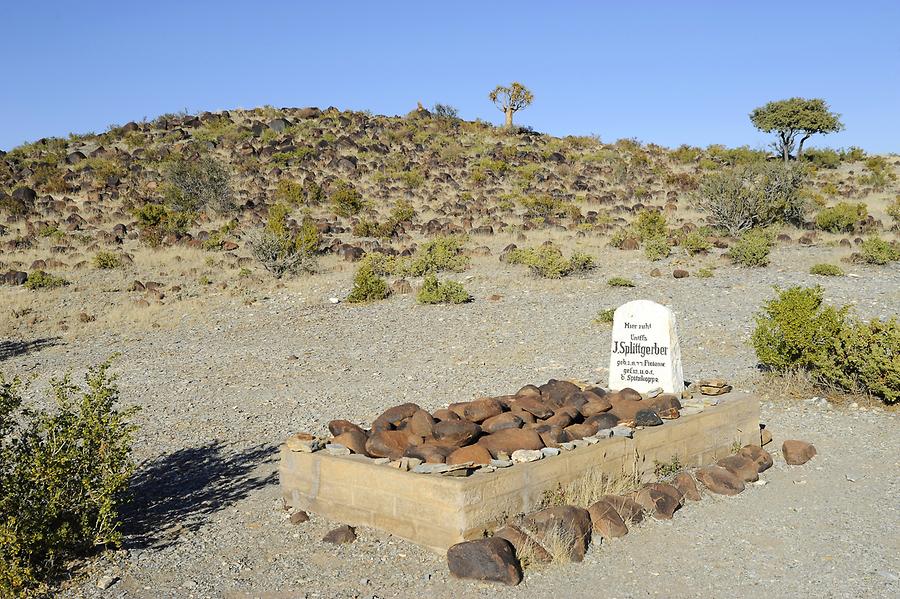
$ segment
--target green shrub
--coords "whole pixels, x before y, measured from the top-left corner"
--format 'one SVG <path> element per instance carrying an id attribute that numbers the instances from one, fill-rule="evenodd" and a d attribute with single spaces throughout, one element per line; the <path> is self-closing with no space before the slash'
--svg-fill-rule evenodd
<path id="1" fill-rule="evenodd" d="M 287 274 L 295 274 L 301 272 L 314 272 L 317 264 L 316 256 L 321 240 L 320 234 L 313 221 L 306 217 L 298 232 L 294 232 L 288 227 L 287 220 L 288 209 L 282 204 L 274 204 L 269 211 L 268 225 L 250 239 L 250 248 L 255 258 L 278 279 Z"/>
<path id="2" fill-rule="evenodd" d="M 24 406 L 19 379 L 7 380 L 0 374 L 0 596 L 46 595 L 69 561 L 88 556 L 99 548 L 119 544 L 121 537 L 118 512 L 134 468 L 131 456 L 131 445 L 135 427 L 128 421 L 137 409 L 118 410 L 118 391 L 107 361 L 86 373 L 86 390 L 72 384 L 68 377 L 51 381 L 51 392 L 56 408 L 51 411 Z"/>
<path id="3" fill-rule="evenodd" d="M 820 168 L 835 169 L 839 167 L 841 162 L 841 155 L 835 150 L 828 148 L 818 149 L 812 148 L 804 151 L 802 156 L 803 160 L 811 163 Z"/>
<path id="4" fill-rule="evenodd" d="M 702 154 L 702 149 L 683 144 L 676 149 L 670 152 L 671 157 L 677 162 L 683 164 L 687 164 L 698 160 Z"/>
<path id="5" fill-rule="evenodd" d="M 99 269 L 113 269 L 123 267 L 123 261 L 121 256 L 113 252 L 105 251 L 101 251 L 96 253 L 93 259 L 94 266 Z"/>
<path id="6" fill-rule="evenodd" d="M 609 324 L 613 323 L 615 310 L 614 308 L 609 308 L 607 309 L 600 310 L 594 319 L 594 322 L 598 324 Z"/>
<path id="7" fill-rule="evenodd" d="M 289 179 L 281 179 L 276 186 L 275 195 L 275 199 L 280 202 L 284 202 L 293 205 L 297 205 L 305 201 L 304 187 L 300 182 Z"/>
<path id="8" fill-rule="evenodd" d="M 417 302 L 424 304 L 459 304 L 471 301 L 471 297 L 462 284 L 451 280 L 440 282 L 434 274 L 428 274 L 425 278 L 422 286 L 417 295 Z"/>
<path id="9" fill-rule="evenodd" d="M 643 248 L 645 256 L 652 261 L 657 261 L 669 256 L 671 252 L 671 247 L 667 238 L 663 236 L 647 238 L 643 243 Z"/>
<path id="10" fill-rule="evenodd" d="M 735 235 L 754 227 L 764 227 L 777 222 L 784 222 L 801 225 L 806 211 L 806 199 L 801 190 L 805 177 L 805 171 L 800 167 L 778 163 L 755 163 L 745 166 L 739 166 L 708 174 L 703 179 L 693 201 L 707 216 L 708 222 Z"/>
<path id="11" fill-rule="evenodd" d="M 900 247 L 884 240 L 877 236 L 873 235 L 864 240 L 860 247 L 861 251 L 860 258 L 864 263 L 879 265 L 884 265 L 893 261 L 900 260 Z"/>
<path id="12" fill-rule="evenodd" d="M 526 216 L 530 218 L 569 217 L 575 220 L 580 219 L 582 215 L 580 209 L 572 203 L 549 196 L 540 196 L 536 197 L 528 197 L 522 198 L 521 203 L 526 209 Z"/>
<path id="13" fill-rule="evenodd" d="M 681 237 L 679 244 L 686 254 L 692 256 L 697 254 L 706 252 L 712 248 L 712 243 L 709 241 L 708 237 L 699 231 L 692 231 Z"/>
<path id="14" fill-rule="evenodd" d="M 697 272 L 697 276 L 700 278 L 710 278 L 714 275 L 714 270 L 709 267 L 702 267 Z"/>
<path id="15" fill-rule="evenodd" d="M 141 240 L 152 247 L 158 246 L 163 240 L 166 235 L 175 235 L 176 237 L 184 235 L 192 224 L 195 216 L 193 213 L 179 212 L 157 204 L 146 204 L 133 212 L 137 221 Z"/>
<path id="16" fill-rule="evenodd" d="M 889 204 L 886 210 L 887 214 L 893 219 L 895 227 L 900 227 L 900 195 L 898 195 L 893 202 Z"/>
<path id="17" fill-rule="evenodd" d="M 228 167 L 212 156 L 206 155 L 194 161 L 183 157 L 167 165 L 165 172 L 168 184 L 165 189 L 167 205 L 177 212 L 197 212 L 211 209 L 220 212 L 228 211 L 232 206 L 231 174 Z"/>
<path id="18" fill-rule="evenodd" d="M 778 290 L 778 297 L 766 303 L 756 319 L 756 327 L 750 339 L 762 366 L 781 373 L 800 370 L 808 372 L 821 384 L 849 390 L 862 390 L 890 403 L 900 400 L 900 326 L 894 317 L 886 322 L 875 319 L 868 322 L 859 321 L 852 317 L 847 306 L 838 309 L 823 305 L 822 287 L 808 288 L 794 287 L 783 291 Z"/>
<path id="19" fill-rule="evenodd" d="M 517 248 L 508 253 L 505 258 L 508 263 L 528 266 L 535 274 L 544 278 L 559 279 L 574 273 L 587 271 L 594 267 L 593 259 L 588 255 L 576 252 L 568 259 L 564 257 L 562 251 L 557 247 L 551 244 L 547 244 L 532 248 Z"/>
<path id="20" fill-rule="evenodd" d="M 333 212 L 338 216 L 349 217 L 357 214 L 366 206 L 359 191 L 351 184 L 340 180 L 336 186 L 335 190 L 331 193 L 330 198 Z"/>
<path id="21" fill-rule="evenodd" d="M 769 231 L 761 229 L 753 229 L 743 233 L 736 243 L 731 247 L 727 254 L 734 264 L 749 267 L 762 267 L 768 265 L 770 251 L 774 244 L 774 235 Z"/>
<path id="22" fill-rule="evenodd" d="M 612 287 L 625 287 L 630 288 L 635 287 L 635 283 L 629 279 L 622 277 L 613 277 L 607 280 L 607 284 Z"/>
<path id="23" fill-rule="evenodd" d="M 668 233 L 666 220 L 664 215 L 661 211 L 644 209 L 639 212 L 634 226 L 639 238 L 643 241 L 653 238 L 666 237 Z"/>
<path id="24" fill-rule="evenodd" d="M 64 278 L 55 276 L 40 270 L 29 272 L 24 286 L 29 289 L 33 290 L 58 288 L 70 284 Z"/>
<path id="25" fill-rule="evenodd" d="M 843 270 L 836 265 L 821 263 L 812 266 L 810 269 L 810 274 L 822 276 L 843 276 L 844 274 Z"/>
<path id="26" fill-rule="evenodd" d="M 451 235 L 438 237 L 421 245 L 417 250 L 409 264 L 406 274 L 413 276 L 423 276 L 427 274 L 443 272 L 443 271 L 462 272 L 469 266 L 470 258 L 462 253 L 465 242 L 465 237 Z"/>
<path id="27" fill-rule="evenodd" d="M 860 175 L 859 180 L 861 184 L 873 186 L 877 190 L 881 190 L 898 178 L 885 157 L 881 156 L 874 156 L 867 159 L 865 165 L 868 174 Z"/>
<path id="28" fill-rule="evenodd" d="M 840 153 L 841 160 L 845 162 L 856 162 L 861 161 L 866 159 L 866 152 L 862 149 L 856 146 L 852 146 L 847 150 L 841 150 Z"/>
<path id="29" fill-rule="evenodd" d="M 863 203 L 853 204 L 844 202 L 840 202 L 834 206 L 820 210 L 816 217 L 816 225 L 823 230 L 836 233 L 841 232 L 851 232 L 858 223 L 866 219 L 868 215 L 867 205 Z"/>
<path id="30" fill-rule="evenodd" d="M 347 298 L 348 303 L 360 303 L 381 300 L 385 298 L 389 295 L 389 290 L 386 281 L 375 273 L 371 263 L 368 259 L 364 259 L 361 263 L 357 272 L 354 278 L 354 286 Z"/>
<path id="31" fill-rule="evenodd" d="M 404 222 L 411 221 L 415 215 L 415 211 L 410 203 L 405 200 L 400 200 L 392 210 L 387 221 L 382 223 L 362 218 L 353 226 L 353 234 L 360 237 L 367 237 L 390 238 L 395 234 L 400 224 Z"/>

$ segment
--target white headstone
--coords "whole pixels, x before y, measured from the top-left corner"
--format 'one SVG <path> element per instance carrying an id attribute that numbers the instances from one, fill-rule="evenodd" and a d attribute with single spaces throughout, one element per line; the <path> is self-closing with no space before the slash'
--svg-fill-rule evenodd
<path id="1" fill-rule="evenodd" d="M 612 333 L 609 388 L 616 391 L 628 387 L 642 393 L 658 388 L 669 393 L 680 393 L 684 388 L 684 383 L 679 344 L 674 316 L 669 308 L 648 300 L 635 300 L 622 305 L 615 311 Z"/>

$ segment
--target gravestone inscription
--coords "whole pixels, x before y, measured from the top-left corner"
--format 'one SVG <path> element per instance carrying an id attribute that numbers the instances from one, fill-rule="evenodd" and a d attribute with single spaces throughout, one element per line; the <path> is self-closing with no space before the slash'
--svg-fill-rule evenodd
<path id="1" fill-rule="evenodd" d="M 674 315 L 669 308 L 648 300 L 637 300 L 621 305 L 614 314 L 609 375 L 609 389 L 617 390 L 629 387 L 643 393 L 658 388 L 668 393 L 680 393 L 684 388 L 684 384 L 679 344 Z"/>

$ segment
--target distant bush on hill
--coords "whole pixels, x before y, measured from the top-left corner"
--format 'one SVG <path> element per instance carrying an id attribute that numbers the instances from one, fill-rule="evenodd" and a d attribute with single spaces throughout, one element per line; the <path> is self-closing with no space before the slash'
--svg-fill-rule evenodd
<path id="1" fill-rule="evenodd" d="M 198 212 L 206 210 L 213 210 L 217 212 L 224 212 L 232 208 L 231 174 L 229 168 L 212 156 L 207 155 L 195 160 L 181 158 L 170 163 L 166 168 L 167 185 L 165 189 L 166 204 L 174 210 L 181 212 Z"/>

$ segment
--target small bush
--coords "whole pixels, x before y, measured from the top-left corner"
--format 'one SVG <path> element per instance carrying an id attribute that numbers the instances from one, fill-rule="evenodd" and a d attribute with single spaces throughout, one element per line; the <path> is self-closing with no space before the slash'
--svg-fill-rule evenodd
<path id="1" fill-rule="evenodd" d="M 462 253 L 466 238 L 459 236 L 442 236 L 421 245 L 413 256 L 406 273 L 412 276 L 419 276 L 446 271 L 461 272 L 468 268 L 471 259 Z"/>
<path id="2" fill-rule="evenodd" d="M 227 167 L 212 156 L 207 155 L 196 160 L 180 159 L 168 165 L 166 169 L 166 176 L 168 183 L 165 194 L 168 205 L 177 212 L 197 212 L 210 209 L 220 212 L 228 211 L 232 206 L 231 174 Z"/>
<path id="3" fill-rule="evenodd" d="M 671 252 L 671 247 L 667 238 L 662 236 L 647 238 L 643 243 L 643 248 L 645 256 L 652 261 L 656 261 L 661 260 L 669 256 Z"/>
<path id="4" fill-rule="evenodd" d="M 360 303 L 381 300 L 387 297 L 389 293 L 387 282 L 376 274 L 370 260 L 364 259 L 359 268 L 354 278 L 354 286 L 347 298 L 348 303 Z"/>
<path id="5" fill-rule="evenodd" d="M 818 149 L 812 148 L 805 151 L 802 156 L 803 160 L 811 163 L 820 168 L 831 169 L 835 169 L 839 167 L 841 162 L 841 156 L 838 151 L 828 148 Z"/>
<path id="6" fill-rule="evenodd" d="M 287 223 L 287 208 L 280 203 L 270 207 L 268 224 L 250 240 L 250 246 L 255 258 L 278 279 L 287 274 L 295 274 L 301 272 L 314 272 L 317 264 L 316 256 L 320 242 L 320 234 L 311 219 L 305 219 L 299 231 L 295 232 L 289 229 Z"/>
<path id="7" fill-rule="evenodd" d="M 852 232 L 857 224 L 867 218 L 868 214 L 867 206 L 863 203 L 853 204 L 841 202 L 832 207 L 823 209 L 816 215 L 816 224 L 820 229 L 834 233 L 843 232 Z"/>
<path id="8" fill-rule="evenodd" d="M 697 272 L 697 276 L 700 278 L 711 278 L 714 274 L 713 268 L 707 267 L 702 267 Z"/>
<path id="9" fill-rule="evenodd" d="M 900 196 L 897 196 L 891 204 L 889 204 L 886 210 L 888 215 L 893 219 L 895 227 L 900 227 Z"/>
<path id="10" fill-rule="evenodd" d="M 750 340 L 762 365 L 776 372 L 787 373 L 800 370 L 809 373 L 821 384 L 849 390 L 863 390 L 890 404 L 900 400 L 900 325 L 895 318 L 885 321 L 874 319 L 866 323 L 853 318 L 847 306 L 838 309 L 823 305 L 822 287 L 808 288 L 795 287 L 782 291 L 778 289 L 778 297 L 766 303 L 756 319 L 756 327 Z"/>
<path id="11" fill-rule="evenodd" d="M 623 287 L 630 288 L 635 287 L 635 283 L 629 279 L 622 277 L 613 277 L 607 280 L 607 284 L 612 287 Z"/>
<path id="12" fill-rule="evenodd" d="M 661 211 L 644 209 L 639 212 L 634 226 L 639 238 L 643 241 L 654 238 L 662 237 L 666 237 L 668 233 L 666 220 L 664 215 Z"/>
<path id="13" fill-rule="evenodd" d="M 18 379 L 7 380 L 0 374 L 0 596 L 45 595 L 70 560 L 85 557 L 104 546 L 115 546 L 121 539 L 118 512 L 134 468 L 131 456 L 131 446 L 135 427 L 128 421 L 137 409 L 118 410 L 118 392 L 108 361 L 87 372 L 85 390 L 73 384 L 68 377 L 51 381 L 51 394 L 56 406 L 54 411 L 25 407 L 20 393 L 22 385 Z"/>
<path id="14" fill-rule="evenodd" d="M 64 278 L 55 276 L 41 270 L 31 271 L 28 276 L 24 285 L 27 289 L 34 290 L 58 288 L 70 284 Z"/>
<path id="15" fill-rule="evenodd" d="M 458 109 L 452 105 L 440 103 L 435 103 L 432 109 L 432 113 L 436 116 L 441 118 L 454 119 L 458 119 Z"/>
<path id="16" fill-rule="evenodd" d="M 521 200 L 522 205 L 526 208 L 526 216 L 530 218 L 568 217 L 577 220 L 581 218 L 581 212 L 579 208 L 571 202 L 567 202 L 550 196 L 539 196 L 537 197 L 526 197 Z"/>
<path id="17" fill-rule="evenodd" d="M 363 218 L 354 225 L 353 230 L 353 234 L 360 237 L 375 237 L 387 239 L 393 236 L 397 231 L 399 225 L 405 222 L 411 221 L 415 215 L 415 211 L 410 203 L 401 199 L 391 211 L 389 218 L 386 222 L 381 223 Z"/>
<path id="18" fill-rule="evenodd" d="M 698 254 L 707 252 L 712 246 L 712 244 L 707 237 L 698 231 L 691 231 L 685 235 L 680 239 L 679 246 L 683 249 L 685 253 L 691 256 Z"/>
<path id="19" fill-rule="evenodd" d="M 336 186 L 335 190 L 331 193 L 330 198 L 333 212 L 338 216 L 349 217 L 357 214 L 366 206 L 359 191 L 349 183 L 341 181 Z"/>
<path id="20" fill-rule="evenodd" d="M 179 212 L 158 204 L 146 204 L 133 212 L 137 221 L 141 239 L 148 245 L 155 247 L 161 243 L 166 235 L 183 236 L 191 225 L 194 219 L 194 213 Z"/>
<path id="21" fill-rule="evenodd" d="M 468 302 L 472 299 L 470 295 L 460 283 L 453 281 L 438 281 L 437 277 L 433 274 L 429 274 L 425 278 L 422 286 L 417 295 L 417 301 L 422 304 L 460 304 Z"/>
<path id="22" fill-rule="evenodd" d="M 874 156 L 867 159 L 865 165 L 867 173 L 859 176 L 859 182 L 865 185 L 870 185 L 877 190 L 882 190 L 898 178 L 888 162 L 883 156 Z"/>
<path id="23" fill-rule="evenodd" d="M 590 270 L 594 267 L 593 259 L 588 255 L 576 252 L 568 259 L 564 257 L 562 251 L 554 245 L 546 244 L 533 248 L 523 248 L 513 250 L 507 254 L 506 261 L 511 264 L 519 264 L 527 266 L 537 275 L 545 278 L 558 279 L 579 272 Z"/>
<path id="24" fill-rule="evenodd" d="M 769 253 L 774 244 L 774 236 L 771 232 L 760 229 L 753 229 L 743 233 L 736 243 L 732 246 L 727 254 L 734 264 L 749 267 L 763 267 L 769 264 Z"/>
<path id="25" fill-rule="evenodd" d="M 594 322 L 598 324 L 609 324 L 613 323 L 614 319 L 614 315 L 615 309 L 613 308 L 606 309 L 600 310 L 594 319 Z"/>
<path id="26" fill-rule="evenodd" d="M 289 179 L 281 179 L 278 183 L 275 192 L 275 200 L 292 205 L 297 205 L 304 202 L 305 198 L 304 189 L 303 185 L 297 181 Z"/>
<path id="27" fill-rule="evenodd" d="M 113 252 L 105 251 L 96 253 L 93 259 L 94 266 L 99 269 L 113 269 L 123 267 L 123 261 L 121 256 Z"/>
<path id="28" fill-rule="evenodd" d="M 900 247 L 884 240 L 877 236 L 873 235 L 864 240 L 860 247 L 861 251 L 860 258 L 864 263 L 879 265 L 884 265 L 893 261 L 900 260 Z"/>
<path id="29" fill-rule="evenodd" d="M 821 263 L 812 266 L 810 269 L 810 274 L 822 276 L 843 276 L 844 274 L 843 270 L 836 265 Z"/>
<path id="30" fill-rule="evenodd" d="M 779 221 L 801 225 L 806 211 L 806 198 L 800 191 L 805 178 L 805 171 L 794 165 L 756 163 L 744 166 L 739 166 L 706 175 L 694 197 L 694 201 L 701 210 L 707 214 L 708 221 L 714 226 L 727 230 L 732 236 L 755 227 L 764 227 Z"/>

